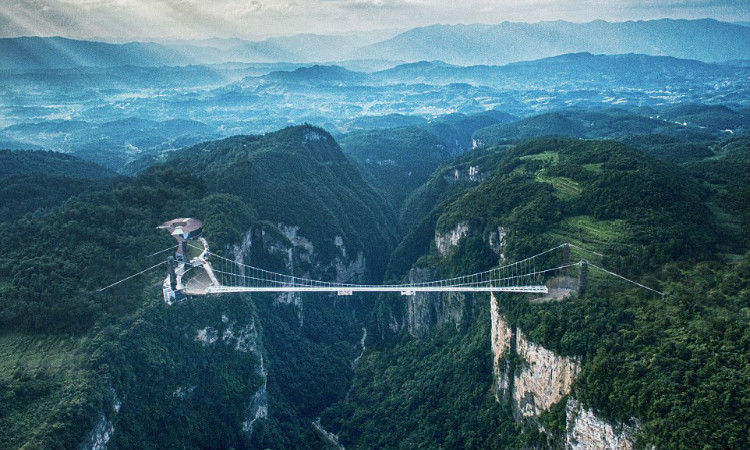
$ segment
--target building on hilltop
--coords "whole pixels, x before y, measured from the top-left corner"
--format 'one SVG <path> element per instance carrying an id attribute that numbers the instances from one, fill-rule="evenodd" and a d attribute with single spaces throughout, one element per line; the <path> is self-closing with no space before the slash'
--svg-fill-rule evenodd
<path id="1" fill-rule="evenodd" d="M 188 240 L 195 239 L 200 236 L 203 228 L 203 224 L 201 220 L 190 218 L 178 218 L 165 222 L 158 227 L 160 229 L 166 229 L 173 236 L 177 239 L 178 243 L 180 243 L 184 240 Z"/>
<path id="2" fill-rule="evenodd" d="M 204 250 L 199 257 L 191 261 L 187 241 L 199 238 L 203 229 L 203 221 L 193 218 L 179 218 L 165 222 L 156 228 L 165 229 L 178 241 L 177 249 L 174 257 L 170 256 L 168 262 L 167 276 L 163 284 L 164 299 L 167 304 L 183 300 L 187 297 L 186 288 L 190 280 L 184 277 L 190 269 L 196 269 L 206 263 L 205 259 L 206 249 L 204 240 Z"/>

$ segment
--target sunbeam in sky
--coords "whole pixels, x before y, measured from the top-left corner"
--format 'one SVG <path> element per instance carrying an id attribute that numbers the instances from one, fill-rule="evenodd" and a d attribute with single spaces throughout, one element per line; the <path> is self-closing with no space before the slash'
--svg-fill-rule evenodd
<path id="1" fill-rule="evenodd" d="M 402 29 L 438 23 L 448 24 L 465 23 L 498 23 L 504 21 L 531 22 L 558 20 L 581 22 L 601 19 L 610 21 L 643 20 L 668 17 L 689 19 L 710 18 L 731 22 L 747 20 L 750 15 L 750 3 L 746 0 L 545 0 L 510 1 L 465 0 L 460 2 L 452 0 L 218 0 L 214 1 L 194 0 L 4 0 L 0 9 L 0 37 L 31 35 L 113 40 L 135 40 L 198 39 L 216 37 L 256 38 L 303 33 L 333 34 L 381 29 Z"/>

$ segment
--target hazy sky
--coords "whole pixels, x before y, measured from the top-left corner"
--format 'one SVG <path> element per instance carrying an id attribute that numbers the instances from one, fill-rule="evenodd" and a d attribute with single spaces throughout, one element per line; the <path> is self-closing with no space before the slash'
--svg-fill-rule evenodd
<path id="1" fill-rule="evenodd" d="M 252 38 L 303 33 L 331 34 L 360 30 L 403 29 L 437 23 L 498 23 L 504 21 L 534 22 L 552 20 L 565 20 L 579 22 L 601 19 L 615 21 L 663 18 L 714 18 L 726 21 L 750 21 L 750 0 L 438 0 L 0 0 L 0 36 L 39 35 L 45 36 L 56 35 L 77 38 L 104 38 L 112 40 L 156 40 L 180 38 L 233 37 Z"/>

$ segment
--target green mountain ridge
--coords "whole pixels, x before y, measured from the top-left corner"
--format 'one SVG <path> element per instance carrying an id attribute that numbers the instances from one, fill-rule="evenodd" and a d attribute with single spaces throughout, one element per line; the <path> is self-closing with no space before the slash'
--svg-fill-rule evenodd
<path id="1" fill-rule="evenodd" d="M 565 438 L 565 399 L 573 397 L 606 421 L 641 422 L 636 446 L 746 448 L 750 368 L 744 355 L 750 352 L 747 206 L 750 183 L 748 138 L 712 139 L 688 160 L 667 152 L 651 155 L 617 141 L 552 138 L 477 148 L 452 158 L 443 156 L 397 210 L 387 203 L 387 182 L 375 190 L 360 162 L 374 146 L 351 160 L 328 132 L 306 124 L 259 136 L 236 136 L 171 152 L 164 162 L 131 177 L 83 180 L 46 175 L 12 175 L 9 186 L 40 183 L 35 195 L 58 190 L 43 208 L 21 204 L 17 216 L 0 218 L 0 448 L 92 448 L 104 442 L 108 448 L 320 448 L 325 445 L 311 424 L 317 419 L 348 448 L 560 448 Z M 535 344 L 581 361 L 581 370 L 567 397 L 537 419 L 518 420 L 512 401 L 498 401 L 491 346 L 492 316 L 487 296 L 456 295 L 428 297 L 243 294 L 198 298 L 167 307 L 162 299 L 163 266 L 101 292 L 96 290 L 160 262 L 175 241 L 154 227 L 165 220 L 187 216 L 202 218 L 211 252 L 271 270 L 318 279 L 376 283 L 462 275 L 510 262 L 568 241 L 607 256 L 571 253 L 666 293 L 664 298 L 591 269 L 587 295 L 538 304 L 521 295 L 499 295 L 497 309 L 513 330 L 520 330 Z M 657 135 L 623 136 L 622 141 L 679 148 L 696 143 Z M 437 145 L 439 136 L 434 123 L 399 131 Z M 447 251 L 439 250 L 434 240 L 461 225 L 468 231 Z M 468 118 L 473 125 L 452 128 L 461 137 L 487 117 Z M 394 159 L 415 149 L 393 145 Z M 509 359 L 510 373 L 524 368 L 522 360 Z M 355 136 L 389 137 L 390 129 Z"/>
<path id="2" fill-rule="evenodd" d="M 606 420 L 621 423 L 641 422 L 636 445 L 675 448 L 696 446 L 742 448 L 748 440 L 743 419 L 750 411 L 745 380 L 750 379 L 750 367 L 744 359 L 750 340 L 744 325 L 748 318 L 748 244 L 729 230 L 727 221 L 707 207 L 715 194 L 692 177 L 687 170 L 610 141 L 583 141 L 552 138 L 469 153 L 443 167 L 414 195 L 434 209 L 407 235 L 392 256 L 388 275 L 400 280 L 416 268 L 434 270 L 440 278 L 487 269 L 498 263 L 487 243 L 499 227 L 505 228 L 504 256 L 511 262 L 566 241 L 606 254 L 602 259 L 589 254 L 576 255 L 667 292 L 665 298 L 617 280 L 594 274 L 585 298 L 535 304 L 521 296 L 501 295 L 498 312 L 537 344 L 582 360 L 582 370 L 570 393 Z M 353 396 L 329 409 L 323 417 L 345 446 L 357 448 L 392 447 L 408 442 L 411 448 L 429 448 L 439 442 L 453 449 L 469 443 L 476 448 L 562 448 L 566 438 L 565 398 L 537 419 L 514 419 L 513 403 L 494 401 L 490 366 L 476 367 L 493 359 L 490 351 L 489 310 L 487 298 L 432 298 L 428 303 L 383 296 L 379 306 L 373 348 L 355 374 Z M 735 167 L 735 195 L 747 195 L 746 166 L 721 158 L 688 166 L 707 180 L 715 180 L 718 167 Z M 446 185 L 441 173 L 479 162 L 493 174 L 479 182 Z M 448 256 L 438 254 L 434 240 L 463 222 L 469 229 Z M 719 243 L 733 243 L 735 252 L 744 254 L 736 266 L 716 261 Z M 412 321 L 423 321 L 430 334 L 419 338 L 410 337 Z M 729 153 L 734 158 L 746 158 L 748 150 L 745 140 Z M 508 364 L 518 372 L 524 363 L 509 359 Z M 433 316 L 432 307 L 444 313 Z"/>
<path id="3" fill-rule="evenodd" d="M 313 295 L 290 302 L 264 294 L 194 299 L 187 304 L 167 307 L 161 298 L 161 271 L 153 271 L 100 293 L 95 290 L 137 272 L 166 256 L 148 256 L 174 244 L 172 238 L 154 228 L 165 219 L 190 215 L 205 219 L 205 234 L 214 253 L 234 255 L 236 245 L 252 242 L 240 255 L 247 261 L 279 270 L 307 271 L 323 279 L 336 279 L 339 265 L 353 264 L 362 281 L 380 278 L 393 239 L 384 201 L 366 185 L 330 136 L 322 130 L 304 125 L 264 136 L 232 138 L 176 152 L 167 164 L 151 168 L 135 178 L 116 178 L 100 186 L 78 184 L 86 190 L 42 213 L 2 223 L 0 274 L 0 320 L 4 330 L 0 337 L 0 381 L 4 394 L 0 415 L 0 447 L 68 448 L 96 444 L 96 430 L 116 429 L 108 448 L 241 447 L 317 448 L 319 442 L 311 425 L 314 415 L 346 393 L 360 332 L 358 315 L 367 315 L 367 299 L 339 300 L 337 309 L 329 307 L 331 297 Z M 255 408 L 268 408 L 267 416 L 256 427 L 247 427 Z M 337 208 L 336 215 L 324 208 L 304 216 L 293 210 L 316 204 Z M 262 390 L 271 407 L 252 400 Z M 282 224 L 296 229 L 297 245 Z M 305 239 L 312 242 L 313 250 L 306 251 Z M 359 270 L 357 253 L 365 255 Z M 201 329 L 210 340 L 200 341 Z M 280 182 L 289 188 L 277 192 Z"/>
<path id="4" fill-rule="evenodd" d="M 42 174 L 64 176 L 74 178 L 99 179 L 115 176 L 114 172 L 98 164 L 80 159 L 68 154 L 46 151 L 18 151 L 0 150 L 0 179 L 13 175 Z"/>

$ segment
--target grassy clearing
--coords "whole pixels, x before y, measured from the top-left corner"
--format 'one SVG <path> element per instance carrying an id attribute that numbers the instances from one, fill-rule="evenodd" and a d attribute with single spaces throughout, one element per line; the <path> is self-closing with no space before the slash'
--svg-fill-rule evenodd
<path id="1" fill-rule="evenodd" d="M 552 165 L 556 165 L 559 160 L 559 152 L 546 151 L 538 154 L 528 155 L 519 158 L 524 161 L 535 160 L 539 160 L 543 161 Z"/>
<path id="2" fill-rule="evenodd" d="M 603 164 L 601 163 L 592 163 L 590 164 L 586 164 L 582 165 L 582 167 L 591 172 L 598 173 L 600 173 L 604 170 L 602 168 Z"/>
<path id="3" fill-rule="evenodd" d="M 558 239 L 562 242 L 566 241 L 579 245 L 594 249 L 613 244 L 622 244 L 627 242 L 629 238 L 628 223 L 622 220 L 608 220 L 600 221 L 595 219 L 590 216 L 577 216 L 564 219 L 550 234 Z"/>
<path id="4" fill-rule="evenodd" d="M 554 194 L 561 200 L 566 200 L 574 198 L 580 194 L 583 190 L 577 182 L 567 177 L 547 177 L 543 169 L 542 171 L 538 172 L 535 178 L 538 182 L 548 183 L 552 185 L 555 190 Z"/>
<path id="5" fill-rule="evenodd" d="M 199 257 L 203 250 L 203 244 L 199 241 L 189 241 L 188 244 L 188 251 L 189 255 L 188 256 L 189 260 L 192 260 L 194 258 Z"/>

